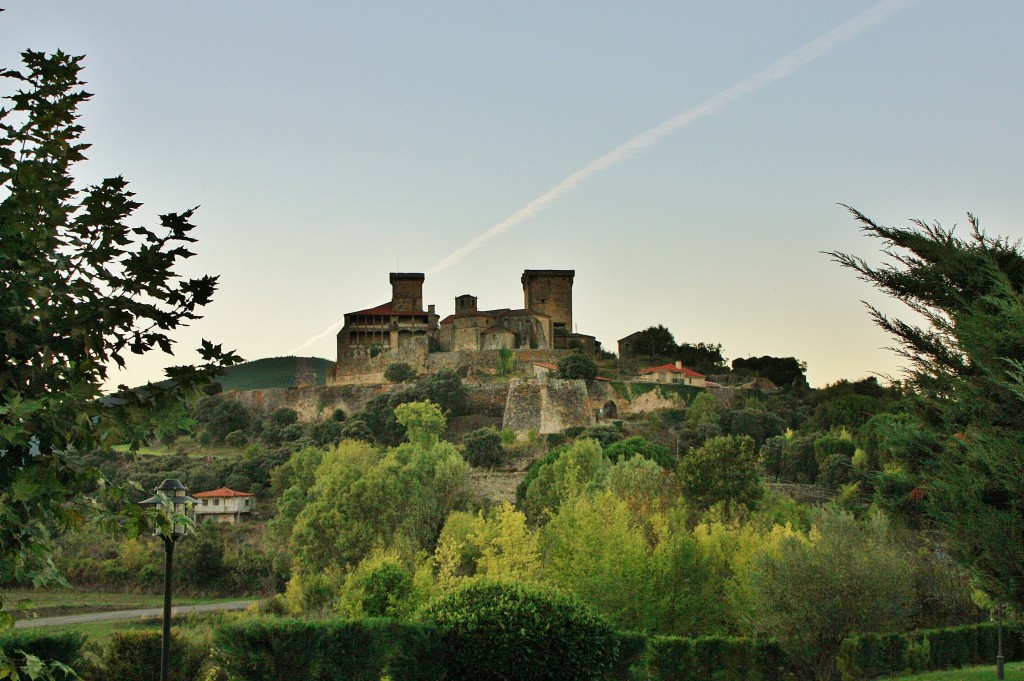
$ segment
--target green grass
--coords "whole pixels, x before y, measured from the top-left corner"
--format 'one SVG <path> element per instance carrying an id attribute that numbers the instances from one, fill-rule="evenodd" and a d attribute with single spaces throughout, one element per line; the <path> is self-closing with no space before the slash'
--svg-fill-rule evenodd
<path id="1" fill-rule="evenodd" d="M 4 601 L 4 610 L 13 612 L 16 618 L 21 619 L 34 616 L 56 616 L 92 612 L 161 607 L 163 602 L 162 594 L 114 593 L 72 588 L 74 589 L 19 590 L 0 591 Z M 228 598 L 198 598 L 174 597 L 174 605 L 192 605 L 240 600 L 236 597 Z"/>
<path id="2" fill-rule="evenodd" d="M 990 665 L 971 667 L 955 670 L 929 672 L 911 676 L 887 677 L 886 681 L 989 681 L 997 679 L 995 663 Z M 1005 670 L 1005 681 L 1024 681 L 1024 662 L 1006 663 Z"/>

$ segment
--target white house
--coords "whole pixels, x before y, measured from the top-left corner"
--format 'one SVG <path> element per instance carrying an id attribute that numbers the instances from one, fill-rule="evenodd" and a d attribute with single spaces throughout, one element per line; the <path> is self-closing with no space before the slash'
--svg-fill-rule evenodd
<path id="1" fill-rule="evenodd" d="M 241 521 L 244 515 L 251 513 L 254 507 L 255 495 L 250 493 L 232 490 L 226 487 L 210 491 L 196 493 L 192 495 L 197 501 L 195 508 L 196 521 L 210 520 L 216 522 L 236 523 Z"/>

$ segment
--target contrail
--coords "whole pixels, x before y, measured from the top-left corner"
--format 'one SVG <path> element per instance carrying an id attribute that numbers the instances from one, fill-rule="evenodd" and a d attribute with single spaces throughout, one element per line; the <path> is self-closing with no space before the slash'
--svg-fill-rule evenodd
<path id="1" fill-rule="evenodd" d="M 721 91 L 691 108 L 636 136 L 572 174 L 507 218 L 476 237 L 435 264 L 428 273 L 437 273 L 449 267 L 486 243 L 542 211 L 562 196 L 587 180 L 593 175 L 622 161 L 637 152 L 656 143 L 672 132 L 706 116 L 716 113 L 731 103 L 793 73 L 803 66 L 823 56 L 839 45 L 855 38 L 864 31 L 883 22 L 890 17 L 921 0 L 884 0 L 875 6 L 788 54 L 757 73 Z"/>
<path id="2" fill-rule="evenodd" d="M 731 103 L 793 73 L 803 66 L 819 58 L 838 46 L 855 38 L 866 30 L 879 24 L 906 8 L 918 3 L 922 0 L 884 0 L 863 13 L 809 42 L 760 71 L 721 91 L 691 108 L 636 136 L 572 174 L 507 218 L 476 237 L 435 264 L 428 272 L 432 274 L 443 271 L 491 240 L 541 212 L 551 204 L 595 174 L 620 162 L 637 152 L 658 142 L 672 132 L 706 116 L 716 113 Z M 291 350 L 290 354 L 294 354 L 324 337 L 337 332 L 342 326 L 341 320 Z"/>

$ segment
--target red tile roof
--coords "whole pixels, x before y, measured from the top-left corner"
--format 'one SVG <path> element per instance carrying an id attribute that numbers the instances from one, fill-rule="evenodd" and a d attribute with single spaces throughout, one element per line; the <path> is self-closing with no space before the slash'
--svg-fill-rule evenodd
<path id="1" fill-rule="evenodd" d="M 638 373 L 643 374 L 658 372 L 680 373 L 688 377 L 703 378 L 704 375 L 694 371 L 685 367 L 677 367 L 674 363 L 667 364 L 642 370 Z"/>
<path id="2" fill-rule="evenodd" d="M 215 490 L 204 492 L 195 493 L 192 496 L 196 498 L 220 498 L 243 497 L 251 497 L 256 495 L 249 493 L 236 491 L 226 487 L 223 487 Z"/>
<path id="3" fill-rule="evenodd" d="M 429 313 L 425 311 L 397 311 L 392 308 L 392 303 L 389 302 L 376 307 L 359 311 L 347 313 L 348 316 L 362 315 L 369 316 L 427 316 Z"/>

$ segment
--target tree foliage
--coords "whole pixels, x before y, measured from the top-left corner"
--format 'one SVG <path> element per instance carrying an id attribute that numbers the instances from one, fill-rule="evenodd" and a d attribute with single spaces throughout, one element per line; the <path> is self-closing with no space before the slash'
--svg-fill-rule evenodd
<path id="1" fill-rule="evenodd" d="M 748 436 L 720 436 L 709 439 L 699 448 L 692 451 L 680 461 L 677 471 L 684 496 L 688 502 L 699 508 L 705 509 L 716 504 L 724 504 L 728 509 L 742 506 L 753 507 L 763 494 L 753 440 Z"/>
<path id="2" fill-rule="evenodd" d="M 940 225 L 916 221 L 908 228 L 882 226 L 850 208 L 865 233 L 880 240 L 889 262 L 877 267 L 856 256 L 836 252 L 830 253 L 834 260 L 890 296 L 906 304 L 924 322 L 919 324 L 896 319 L 869 305 L 870 314 L 877 324 L 896 339 L 896 350 L 908 363 L 906 370 L 916 394 L 918 413 L 927 426 L 943 436 L 936 448 L 917 452 L 917 461 L 907 462 L 906 471 L 921 480 L 923 501 L 930 518 L 945 534 L 955 555 L 974 569 L 992 595 L 1024 607 L 1024 464 L 1019 452 L 1024 450 L 1024 258 L 1019 244 L 985 234 L 976 218 L 969 215 L 969 233 L 964 239 Z"/>
<path id="3" fill-rule="evenodd" d="M 677 349 L 676 341 L 672 333 L 665 327 L 659 324 L 640 331 L 634 339 L 634 344 L 637 354 L 655 357 L 675 356 Z"/>
<path id="4" fill-rule="evenodd" d="M 559 360 L 558 365 L 558 377 L 564 379 L 581 379 L 587 381 L 592 381 L 596 378 L 598 369 L 596 364 L 591 356 L 580 353 L 574 353 Z"/>
<path id="5" fill-rule="evenodd" d="M 75 186 L 71 168 L 86 157 L 77 110 L 91 96 L 80 88 L 81 57 L 26 51 L 23 55 L 24 70 L 0 70 L 0 77 L 14 89 L 0 115 L 0 358 L 0 578 L 43 579 L 50 572 L 49 547 L 52 537 L 79 523 L 90 507 L 85 495 L 99 474 L 73 464 L 73 453 L 124 441 L 137 447 L 149 438 L 158 422 L 157 414 L 172 407 L 237 357 L 204 340 L 200 349 L 203 365 L 167 368 L 165 382 L 100 398 L 110 366 L 124 366 L 126 356 L 157 349 L 170 354 L 174 329 L 200 317 L 199 310 L 210 301 L 217 284 L 216 277 L 183 278 L 174 269 L 191 255 L 193 210 L 162 215 L 156 228 L 128 225 L 139 205 L 122 177 L 109 178 L 84 189 Z"/>

